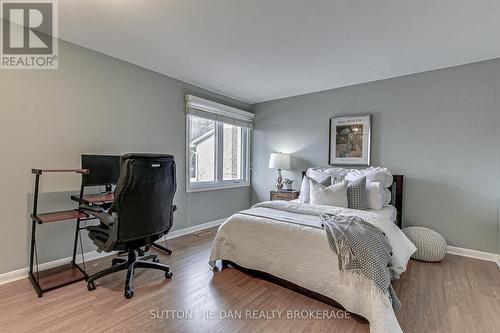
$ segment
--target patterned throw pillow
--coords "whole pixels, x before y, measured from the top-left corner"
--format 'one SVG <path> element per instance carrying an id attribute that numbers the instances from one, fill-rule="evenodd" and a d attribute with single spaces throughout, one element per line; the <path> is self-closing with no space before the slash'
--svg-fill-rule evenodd
<path id="1" fill-rule="evenodd" d="M 360 210 L 365 210 L 368 208 L 366 194 L 366 175 L 355 180 L 349 182 L 347 188 L 348 208 Z"/>

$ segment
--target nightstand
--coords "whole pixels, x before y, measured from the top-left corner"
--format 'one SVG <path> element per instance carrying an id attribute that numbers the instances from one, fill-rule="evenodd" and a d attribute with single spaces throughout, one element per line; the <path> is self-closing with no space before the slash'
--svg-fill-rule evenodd
<path id="1" fill-rule="evenodd" d="M 270 191 L 270 199 L 271 201 L 280 200 L 288 201 L 296 199 L 298 199 L 300 191 L 294 191 Z"/>

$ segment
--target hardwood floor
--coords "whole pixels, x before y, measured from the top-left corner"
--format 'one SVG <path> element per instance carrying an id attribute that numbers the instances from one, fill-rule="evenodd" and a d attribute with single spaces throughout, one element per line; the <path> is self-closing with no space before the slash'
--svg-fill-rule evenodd
<path id="1" fill-rule="evenodd" d="M 173 256 L 161 255 L 161 261 L 170 265 L 174 273 L 173 280 L 165 280 L 161 271 L 138 270 L 134 280 L 135 296 L 131 301 L 123 298 L 124 271 L 101 279 L 95 291 L 88 292 L 84 281 L 45 294 L 42 298 L 38 298 L 27 279 L 0 286 L 0 331 L 8 332 L 231 332 L 369 332 L 369 325 L 358 318 L 316 319 L 219 319 L 219 314 L 230 314 L 229 310 L 278 310 L 317 310 L 336 311 L 333 307 L 263 280 L 251 277 L 234 269 L 228 269 L 215 274 L 210 271 L 207 263 L 211 244 L 215 231 L 180 237 L 170 241 L 169 245 L 174 251 Z M 402 309 L 396 314 L 404 332 L 498 332 L 500 327 L 500 269 L 494 263 L 449 255 L 441 263 L 410 262 L 408 271 L 394 285 L 402 303 Z M 89 271 L 96 271 L 111 264 L 110 256 L 90 263 Z M 203 318 L 207 309 L 216 315 L 214 319 Z M 192 315 L 192 319 L 170 318 Z M 167 310 L 181 310 L 178 314 Z"/>

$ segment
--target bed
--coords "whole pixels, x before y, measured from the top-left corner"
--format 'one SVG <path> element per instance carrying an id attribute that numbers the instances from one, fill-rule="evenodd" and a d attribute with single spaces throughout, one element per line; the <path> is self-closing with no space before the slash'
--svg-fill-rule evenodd
<path id="1" fill-rule="evenodd" d="M 219 271 L 230 265 L 241 270 L 251 272 L 312 297 L 343 308 L 368 320 L 370 324 L 370 333 L 390 333 L 402 332 L 389 299 L 376 292 L 372 283 L 361 275 L 354 276 L 338 270 L 338 257 L 329 247 L 326 234 L 321 225 L 319 215 L 325 213 L 351 215 L 358 216 L 381 229 L 385 234 L 393 250 L 392 265 L 397 273 L 395 279 L 406 270 L 407 263 L 412 253 L 416 250 L 414 246 L 405 236 L 400 229 L 401 219 L 402 197 L 402 176 L 395 176 L 395 191 L 393 205 L 377 211 L 348 209 L 330 206 L 314 205 L 298 202 L 272 201 L 260 203 L 247 210 L 236 213 L 223 223 L 215 237 L 209 262 L 214 271 Z"/>

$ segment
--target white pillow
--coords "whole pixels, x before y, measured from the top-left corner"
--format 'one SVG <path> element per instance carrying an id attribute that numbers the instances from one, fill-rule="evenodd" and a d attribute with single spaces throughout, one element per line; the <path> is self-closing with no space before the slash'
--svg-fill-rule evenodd
<path id="1" fill-rule="evenodd" d="M 379 210 L 383 209 L 386 205 L 390 204 L 391 198 L 391 194 L 389 189 L 385 188 L 383 184 L 379 182 L 367 182 L 366 189 L 366 194 L 368 209 Z"/>
<path id="2" fill-rule="evenodd" d="M 362 176 L 366 176 L 367 181 L 374 182 L 379 182 L 385 187 L 390 187 L 393 182 L 393 177 L 391 173 L 388 169 L 379 167 L 373 168 L 375 167 L 370 167 L 365 169 L 348 169 L 345 175 L 345 180 L 354 180 Z"/>
<path id="3" fill-rule="evenodd" d="M 339 183 L 333 185 L 327 186 L 311 181 L 310 182 L 310 203 L 317 205 L 324 205 L 348 208 L 347 191 L 347 181 L 343 181 Z"/>
<path id="4" fill-rule="evenodd" d="M 352 181 L 362 176 L 366 176 L 367 181 L 376 182 L 380 182 L 386 187 L 390 187 L 393 182 L 393 177 L 391 173 L 387 168 L 377 167 L 370 167 L 362 169 L 349 169 L 337 167 L 313 167 L 307 169 L 307 176 L 314 179 L 322 176 L 328 175 L 332 176 L 332 183 L 346 179 Z"/>
<path id="5" fill-rule="evenodd" d="M 310 179 L 312 179 L 318 183 L 322 183 L 323 185 L 328 186 L 332 184 L 331 176 L 326 175 L 322 175 L 320 172 L 319 174 L 315 174 L 311 176 L 305 175 L 302 180 L 300 192 L 299 197 L 299 201 L 303 203 L 310 203 Z M 318 177 L 313 177 L 316 176 Z"/>
<path id="6" fill-rule="evenodd" d="M 313 168 L 308 168 L 306 174 L 307 176 L 313 179 L 323 178 L 329 176 L 333 177 L 332 178 L 332 184 L 343 180 L 344 177 L 348 170 L 343 168 L 337 168 L 311 167 Z"/>

